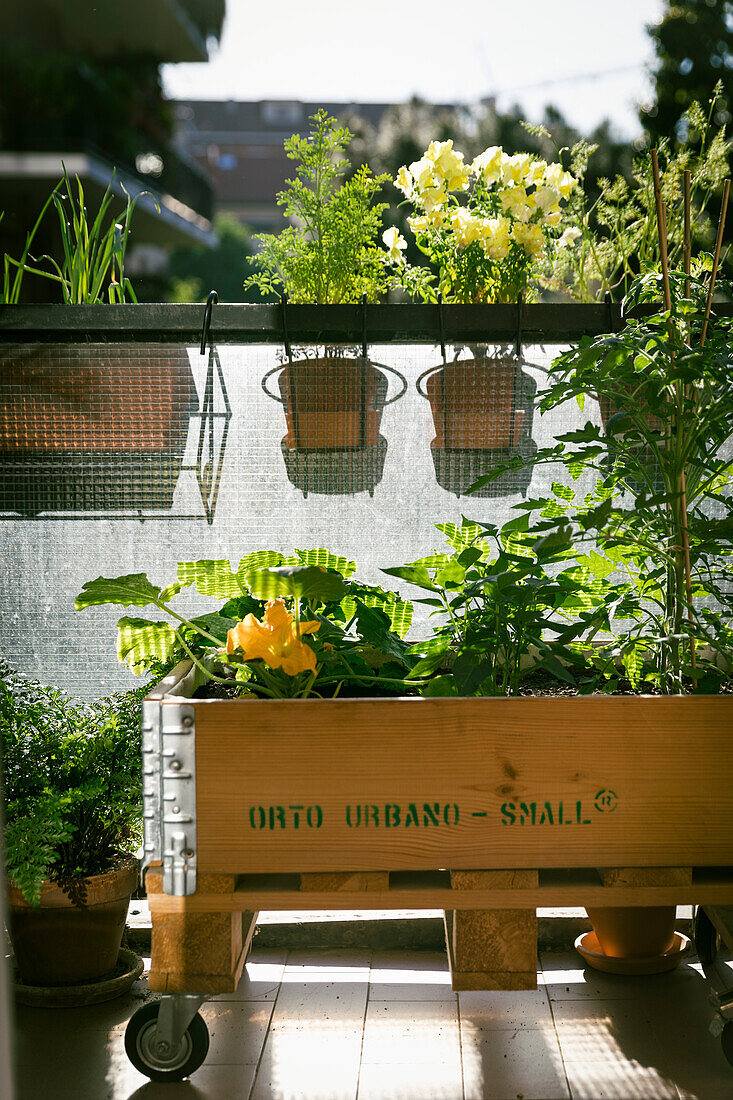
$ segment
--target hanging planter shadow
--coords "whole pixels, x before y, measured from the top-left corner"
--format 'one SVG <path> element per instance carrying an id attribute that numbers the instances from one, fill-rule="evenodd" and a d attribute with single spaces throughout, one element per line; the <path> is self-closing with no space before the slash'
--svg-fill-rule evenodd
<path id="1" fill-rule="evenodd" d="M 382 364 L 378 367 L 366 358 L 338 358 L 327 356 L 322 358 L 301 360 L 276 367 L 263 377 L 262 386 L 269 397 L 284 406 L 287 430 L 281 448 L 289 481 L 307 495 L 311 492 L 335 495 L 367 492 L 371 495 L 382 477 L 388 442 L 380 433 L 381 418 L 385 407 L 403 396 L 407 388 L 407 381 L 395 370 Z M 394 374 L 401 381 L 401 388 L 391 397 L 387 396 L 389 383 L 384 371 Z M 267 379 L 278 373 L 279 397 L 268 389 Z"/>
<path id="2" fill-rule="evenodd" d="M 530 457 L 536 450 L 532 435 L 536 383 L 521 367 L 522 359 L 503 356 L 481 356 L 432 367 L 417 378 L 417 391 L 430 402 L 436 436 L 430 443 L 437 481 L 444 488 L 458 496 L 465 494 L 471 485 L 498 465 L 504 465 L 513 459 Z M 494 498 L 527 491 L 532 475 L 531 466 L 507 471 L 471 495 Z"/>
<path id="3" fill-rule="evenodd" d="M 4 410 L 0 431 L 0 456 L 4 471 L 0 484 L 0 509 L 32 515 L 48 511 L 90 511 L 171 509 L 174 491 L 183 466 L 190 421 L 200 407 L 186 348 L 164 345 L 154 351 L 145 344 L 16 345 L 5 351 L 0 362 L 0 397 Z"/>

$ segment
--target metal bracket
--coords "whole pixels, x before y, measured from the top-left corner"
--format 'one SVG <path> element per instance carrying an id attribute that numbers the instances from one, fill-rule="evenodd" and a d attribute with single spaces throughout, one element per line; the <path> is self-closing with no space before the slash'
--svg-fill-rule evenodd
<path id="1" fill-rule="evenodd" d="M 160 1005 L 155 1036 L 155 1043 L 159 1053 L 164 1055 L 173 1050 L 177 1049 L 191 1021 L 206 997 L 196 994 L 184 994 L 178 993 L 163 996 L 160 1001 Z"/>
<path id="2" fill-rule="evenodd" d="M 728 1023 L 733 1019 L 733 989 L 722 993 L 713 993 L 709 998 L 710 1003 L 716 1008 L 716 1012 L 710 1024 L 709 1031 L 716 1038 L 720 1036 Z"/>
<path id="3" fill-rule="evenodd" d="M 155 861 L 163 862 L 163 892 L 177 896 L 191 895 L 196 889 L 196 794 L 195 771 L 195 710 L 188 704 L 151 702 L 144 704 L 143 731 L 144 867 Z"/>

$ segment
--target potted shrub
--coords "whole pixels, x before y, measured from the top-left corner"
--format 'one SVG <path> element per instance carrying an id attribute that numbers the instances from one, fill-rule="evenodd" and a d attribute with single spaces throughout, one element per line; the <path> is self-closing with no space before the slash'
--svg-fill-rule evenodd
<path id="1" fill-rule="evenodd" d="M 110 975 L 116 966 L 130 898 L 138 882 L 138 862 L 131 852 L 139 846 L 141 830 L 141 786 L 139 776 L 139 693 L 88 705 L 74 703 L 63 693 L 23 678 L 4 666 L 0 683 L 0 708 L 6 831 L 5 848 L 9 886 L 10 933 L 20 980 L 31 986 L 65 986 L 93 983 Z"/>
<path id="2" fill-rule="evenodd" d="M 264 294 L 282 294 L 285 301 L 325 304 L 354 303 L 378 298 L 387 292 L 390 279 L 385 262 L 387 256 L 377 242 L 383 212 L 387 204 L 374 201 L 387 176 L 374 177 L 364 164 L 348 180 L 342 181 L 349 163 L 343 156 L 352 135 L 323 110 L 313 116 L 310 136 L 295 135 L 284 142 L 287 155 L 297 163 L 296 176 L 277 197 L 292 223 L 278 235 L 257 234 L 260 250 L 251 262 L 259 269 L 246 280 L 245 287 L 255 286 Z M 380 479 L 386 450 L 378 433 L 389 387 L 383 369 L 368 361 L 365 349 L 360 359 L 347 349 L 325 347 L 323 355 L 292 357 L 285 330 L 288 364 L 269 373 L 278 373 L 279 399 L 285 407 L 287 430 L 282 446 L 289 474 L 302 459 L 295 452 L 307 453 L 311 487 L 317 485 L 320 468 L 334 465 L 335 451 L 346 466 L 373 456 L 379 457 L 371 489 Z"/>
<path id="3" fill-rule="evenodd" d="M 569 226 L 560 232 L 561 208 L 579 181 L 558 163 L 551 164 L 524 152 L 509 157 L 499 146 L 486 149 L 469 165 L 449 141 L 432 141 L 420 160 L 401 168 L 394 182 L 417 211 L 408 221 L 419 247 L 436 267 L 441 303 L 519 303 L 529 297 L 537 275 L 555 252 L 571 248 L 581 230 Z M 491 354 L 487 346 L 473 346 L 467 359 L 458 358 L 424 373 L 418 381 L 418 389 L 430 402 L 436 433 L 431 445 L 439 482 L 445 484 L 447 462 L 466 464 L 467 452 L 483 455 L 483 473 L 489 464 L 526 451 L 531 437 L 531 395 L 535 385 L 521 370 L 520 347 Z M 413 269 L 396 261 L 396 278 L 425 297 L 436 296 L 428 281 L 415 288 Z M 482 471 L 472 469 L 461 487 L 464 492 Z M 419 385 L 427 377 L 424 391 Z"/>
<path id="4" fill-rule="evenodd" d="M 123 343 L 74 345 L 12 345 L 2 350 L 0 392 L 5 412 L 0 437 L 0 454 L 8 471 L 1 507 L 22 511 L 169 507 L 183 460 L 191 414 L 198 409 L 197 392 L 185 347 Z M 93 221 L 87 211 L 83 188 L 77 178 L 76 192 L 66 172 L 49 198 L 57 213 L 62 244 L 61 260 L 46 256 L 34 261 L 27 249 L 19 262 L 6 256 L 6 280 L 16 302 L 24 271 L 56 282 L 67 305 L 136 302 L 135 294 L 123 267 L 136 200 L 127 197 L 120 222 L 112 215 L 112 184 L 107 188 Z M 12 265 L 18 269 L 12 285 L 8 282 Z"/>

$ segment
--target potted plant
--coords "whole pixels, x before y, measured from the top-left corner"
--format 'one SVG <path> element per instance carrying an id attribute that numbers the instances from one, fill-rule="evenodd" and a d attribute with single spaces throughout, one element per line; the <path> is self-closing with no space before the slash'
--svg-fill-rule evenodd
<path id="1" fill-rule="evenodd" d="M 296 178 L 289 180 L 277 200 L 292 223 L 278 235 L 257 234 L 260 250 L 250 262 L 259 269 L 246 280 L 245 287 L 255 286 L 264 294 L 282 294 L 284 302 L 329 304 L 352 303 L 375 299 L 386 293 L 390 281 L 385 261 L 387 257 L 377 242 L 383 212 L 387 204 L 374 201 L 387 176 L 373 176 L 365 164 L 344 182 L 348 162 L 343 155 L 352 135 L 323 109 L 313 116 L 310 136 L 294 135 L 285 142 L 286 155 L 297 163 Z M 371 489 L 380 478 L 386 451 L 378 431 L 389 385 L 383 371 L 368 360 L 365 348 L 360 358 L 345 349 L 326 347 L 322 356 L 293 358 L 288 350 L 288 363 L 268 373 L 278 375 L 279 399 L 285 408 L 287 432 L 281 447 L 290 474 L 297 463 L 312 466 L 310 484 L 317 484 L 320 467 L 332 465 L 337 457 L 344 464 L 363 463 L 365 456 L 380 455 Z"/>
<path id="2" fill-rule="evenodd" d="M 24 511 L 169 507 L 183 460 L 191 414 L 199 409 L 197 393 L 186 349 L 177 346 L 122 343 L 118 344 L 15 344 L 2 350 L 0 392 L 5 412 L 0 437 L 0 452 L 8 472 L 1 507 Z M 56 282 L 66 305 L 136 302 L 135 294 L 123 267 L 137 198 L 127 196 L 120 222 L 113 216 L 112 182 L 107 188 L 94 219 L 89 215 L 81 182 L 77 178 L 75 190 L 65 170 L 63 178 L 51 194 L 44 210 L 52 203 L 57 215 L 62 245 L 61 261 L 47 255 L 35 260 L 29 255 L 30 238 L 20 262 L 6 256 L 6 283 L 12 265 L 18 269 L 12 285 L 15 302 L 19 292 L 18 278 L 25 272 Z"/>
<path id="3" fill-rule="evenodd" d="M 141 834 L 141 788 L 139 776 L 139 728 L 140 692 L 90 705 L 73 703 L 63 692 L 40 685 L 14 673 L 5 664 L 0 682 L 0 707 L 5 815 L 5 852 L 9 882 L 10 934 L 19 975 L 25 985 L 42 987 L 84 985 L 109 977 L 117 964 L 129 901 L 138 881 L 138 862 L 131 852 L 138 848 Z"/>
<path id="4" fill-rule="evenodd" d="M 437 268 L 438 294 L 445 303 L 520 303 L 530 296 L 534 279 L 551 254 L 571 247 L 581 231 L 569 226 L 560 233 L 561 210 L 578 181 L 558 163 L 551 164 L 524 152 L 509 157 L 500 146 L 485 149 L 469 166 L 450 140 L 430 143 L 420 160 L 401 168 L 394 182 L 417 211 L 408 221 L 419 247 Z M 532 380 L 522 373 L 519 349 L 491 354 L 487 346 L 474 346 L 468 359 L 457 359 L 426 371 L 418 381 L 418 389 L 430 402 L 436 435 L 431 444 L 439 483 L 446 484 L 446 463 L 466 465 L 470 454 L 483 456 L 482 471 L 469 463 L 458 491 L 468 489 L 492 459 L 499 461 L 526 450 L 531 438 Z M 414 271 L 399 261 L 395 262 L 396 278 L 425 297 L 436 297 L 429 282 L 414 288 Z"/>

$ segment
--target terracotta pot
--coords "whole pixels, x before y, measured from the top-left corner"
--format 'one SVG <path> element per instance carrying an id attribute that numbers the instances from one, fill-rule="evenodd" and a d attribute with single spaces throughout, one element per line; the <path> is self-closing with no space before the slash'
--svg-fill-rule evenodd
<path id="1" fill-rule="evenodd" d="M 285 408 L 288 433 L 283 441 L 286 447 L 307 450 L 319 450 L 372 447 L 377 445 L 382 414 L 386 399 L 388 386 L 386 376 L 373 365 L 360 359 L 338 359 L 328 357 L 312 360 L 301 360 L 281 370 L 278 381 L 281 397 Z"/>
<path id="2" fill-rule="evenodd" d="M 100 454 L 135 452 L 145 454 L 176 451 L 186 439 L 190 415 L 198 409 L 198 398 L 186 349 L 167 345 L 126 344 L 42 345 L 17 345 L 4 349 L 0 358 L 0 402 L 4 408 L 0 426 L 0 455 L 11 457 L 61 456 L 69 453 Z"/>
<path id="3" fill-rule="evenodd" d="M 494 450 L 514 447 L 521 439 L 525 416 L 520 392 L 521 374 L 520 362 L 511 359 L 488 357 L 456 361 L 439 368 L 425 382 L 425 391 L 431 405 L 436 435 L 430 446 L 435 449 L 459 449 Z"/>
<path id="4" fill-rule="evenodd" d="M 674 942 L 676 910 L 675 905 L 654 907 L 606 907 L 585 909 L 602 950 L 608 956 L 614 958 L 651 958 L 662 955 L 669 950 Z"/>
<path id="5" fill-rule="evenodd" d="M 131 895 L 138 883 L 138 861 L 129 855 L 119 867 L 107 873 L 90 877 L 86 880 L 87 900 L 83 908 L 75 906 L 56 883 L 44 882 L 39 909 L 30 905 L 16 887 L 9 886 L 10 933 L 17 967 L 23 981 L 33 985 L 51 986 L 93 981 L 111 972 L 117 961 Z"/>

